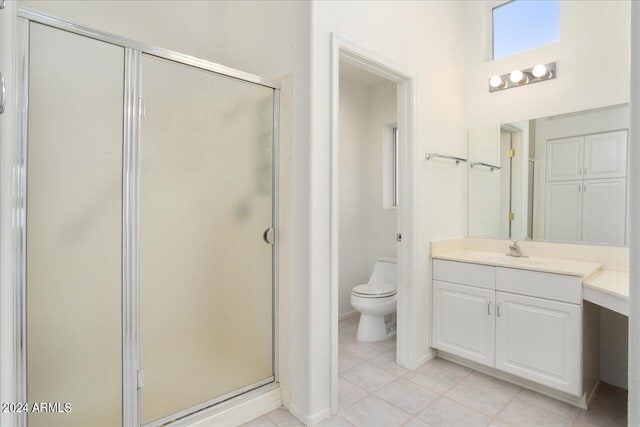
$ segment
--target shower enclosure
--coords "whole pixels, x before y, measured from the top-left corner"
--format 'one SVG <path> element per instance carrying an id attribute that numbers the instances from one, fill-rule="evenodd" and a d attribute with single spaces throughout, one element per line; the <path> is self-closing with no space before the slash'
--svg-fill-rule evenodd
<path id="1" fill-rule="evenodd" d="M 36 408 L 20 415 L 22 426 L 110 426 L 165 425 L 197 413 L 216 411 L 216 404 L 276 387 L 275 197 L 279 92 L 277 83 L 185 55 L 145 45 L 21 9 L 19 16 L 21 80 L 19 138 L 17 144 L 15 218 L 17 277 L 17 351 L 18 397 Z"/>

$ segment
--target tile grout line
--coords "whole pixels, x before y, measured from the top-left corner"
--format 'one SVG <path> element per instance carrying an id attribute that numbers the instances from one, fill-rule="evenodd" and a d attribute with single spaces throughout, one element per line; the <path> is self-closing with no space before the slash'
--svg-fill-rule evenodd
<path id="1" fill-rule="evenodd" d="M 519 398 L 518 395 L 524 390 L 532 391 L 532 392 L 536 393 L 538 392 L 521 387 L 516 395 L 513 400 L 517 399 L 525 403 L 536 407 L 540 409 L 552 412 L 557 415 L 568 418 L 572 418 L 572 424 L 578 419 L 581 414 L 577 412 L 573 417 L 570 417 L 555 410 L 541 406 L 541 405 L 534 402 L 531 402 L 525 399 Z M 559 401 L 558 402 L 571 406 L 565 402 Z M 541 394 L 541 395 L 550 399 L 554 399 L 547 396 Z M 582 409 L 582 408 L 575 407 L 575 408 Z M 572 410 L 574 408 L 572 405 Z"/>
<path id="2" fill-rule="evenodd" d="M 496 415 L 492 416 L 485 413 L 477 409 L 472 407 L 465 403 L 460 401 L 454 397 L 447 395 L 452 390 L 459 385 L 465 380 L 469 378 L 473 373 L 478 371 L 473 370 L 471 373 L 469 373 L 465 379 L 459 382 L 444 393 L 443 392 L 443 396 L 454 402 L 485 416 L 489 417 L 493 419 L 499 415 L 511 402 L 519 392 L 522 389 L 518 386 L 518 390 L 510 399 L 505 405 Z"/>
<path id="3" fill-rule="evenodd" d="M 336 415 L 339 415 L 341 411 L 348 408 L 352 406 L 356 403 L 361 401 L 367 397 L 370 393 L 368 391 L 357 385 L 345 378 L 341 378 L 345 381 L 346 381 L 361 390 L 365 392 L 366 394 L 362 397 L 353 401 L 343 408 L 338 408 L 338 411 Z M 339 405 L 339 395 L 338 397 L 338 407 Z"/>
<path id="4" fill-rule="evenodd" d="M 396 405 L 394 403 L 390 402 L 384 398 L 374 394 L 377 392 L 400 379 L 402 378 L 400 376 L 393 381 L 384 386 L 372 393 L 376 397 L 408 414 L 413 418 L 417 417 L 417 414 L 412 414 Z M 443 394 L 435 393 L 440 395 L 431 402 L 419 410 L 418 409 L 418 413 L 423 411 L 433 403 L 443 396 Z M 426 391 L 436 393 L 434 392 L 412 382 L 410 383 Z M 404 379 L 407 381 L 409 380 Z"/>
<path id="5" fill-rule="evenodd" d="M 492 420 L 503 422 L 497 418 L 516 398 L 519 393 L 521 392 L 522 388 L 518 386 L 518 390 L 511 398 L 496 414 L 497 415 L 492 416 Z"/>
<path id="6" fill-rule="evenodd" d="M 452 386 L 445 391 L 443 392 L 418 384 L 416 381 L 411 380 L 411 378 L 406 378 L 406 379 L 414 384 L 418 385 L 431 391 L 444 395 L 450 391 L 454 388 L 459 384 L 468 378 L 471 374 L 472 373 L 469 373 L 464 376 L 460 377 L 462 378 Z M 450 373 L 448 374 L 456 375 L 454 374 L 446 371 L 440 368 L 434 366 L 433 369 L 437 369 L 441 372 Z M 408 375 L 410 373 L 416 371 L 410 371 L 402 375 L 404 376 Z M 419 375 L 423 375 L 421 374 L 416 374 Z"/>

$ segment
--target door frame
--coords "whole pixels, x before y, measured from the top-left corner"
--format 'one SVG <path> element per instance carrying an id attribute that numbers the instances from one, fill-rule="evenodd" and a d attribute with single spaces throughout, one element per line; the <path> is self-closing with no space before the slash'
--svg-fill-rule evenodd
<path id="1" fill-rule="evenodd" d="M 13 316 L 13 394 L 16 402 L 27 402 L 26 328 L 26 205 L 29 49 L 29 26 L 32 22 L 121 47 L 124 51 L 123 88 L 123 158 L 122 229 L 122 424 L 129 426 L 139 426 L 141 421 L 139 385 L 143 380 L 138 374 L 140 369 L 139 340 L 139 287 L 138 232 L 139 212 L 138 208 L 140 120 L 145 107 L 141 97 L 141 60 L 143 54 L 171 61 L 269 88 L 273 90 L 272 205 L 272 226 L 277 232 L 272 248 L 273 311 L 273 381 L 256 383 L 254 387 L 240 390 L 187 409 L 157 421 L 168 422 L 168 418 L 180 419 L 176 425 L 198 421 L 229 408 L 232 403 L 241 403 L 278 388 L 279 374 L 279 341 L 282 330 L 278 322 L 280 309 L 279 276 L 279 188 L 280 84 L 275 81 L 205 60 L 66 21 L 24 8 L 17 8 L 15 17 L 16 61 L 16 101 L 14 155 L 11 160 L 13 173 L 11 210 L 12 228 Z M 16 426 L 27 426 L 27 413 L 15 416 Z"/>
<path id="2" fill-rule="evenodd" d="M 331 67 L 331 145 L 330 273 L 331 312 L 330 317 L 330 391 L 331 413 L 335 414 L 338 409 L 338 306 L 339 284 L 339 108 L 339 64 L 341 59 L 349 62 L 359 68 L 397 83 L 397 123 L 399 130 L 399 161 L 398 188 L 399 192 L 398 221 L 398 231 L 402 236 L 402 240 L 398 245 L 397 323 L 397 364 L 414 370 L 418 365 L 417 344 L 417 333 L 418 309 L 414 296 L 415 281 L 418 276 L 416 254 L 417 237 L 415 233 L 415 222 L 414 213 L 416 209 L 415 193 L 416 149 L 415 137 L 416 133 L 416 119 L 415 78 L 411 72 L 389 60 L 332 32 Z"/>

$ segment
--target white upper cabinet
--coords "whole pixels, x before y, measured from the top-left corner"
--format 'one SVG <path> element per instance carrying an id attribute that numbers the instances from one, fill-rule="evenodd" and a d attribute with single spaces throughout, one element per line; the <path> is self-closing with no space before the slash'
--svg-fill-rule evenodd
<path id="1" fill-rule="evenodd" d="M 617 179 L 585 180 L 582 193 L 583 201 L 582 232 L 582 241 L 586 242 L 620 246 L 625 244 L 626 230 L 626 178 L 618 178 Z"/>
<path id="2" fill-rule="evenodd" d="M 627 143 L 628 135 L 627 130 L 552 140 L 547 141 L 547 154 L 546 181 L 552 181 L 626 177 L 627 168 Z"/>
<path id="3" fill-rule="evenodd" d="M 545 195 L 544 238 L 549 240 L 571 242 L 584 242 L 620 246 L 626 243 L 627 192 L 626 188 L 628 132 L 624 130 L 547 141 L 547 179 L 545 187 Z"/>
<path id="4" fill-rule="evenodd" d="M 584 137 L 573 137 L 547 141 L 547 156 L 546 179 L 548 181 L 573 180 L 582 179 L 583 167 L 583 155 Z"/>
<path id="5" fill-rule="evenodd" d="M 627 169 L 627 131 L 619 131 L 600 134 L 590 135 L 584 137 L 584 170 L 583 168 L 584 179 L 613 178 L 625 177 Z"/>
<path id="6" fill-rule="evenodd" d="M 546 187 L 545 219 L 544 238 L 548 240 L 571 242 L 581 241 L 583 192 L 582 194 L 583 181 L 561 181 L 547 183 Z"/>

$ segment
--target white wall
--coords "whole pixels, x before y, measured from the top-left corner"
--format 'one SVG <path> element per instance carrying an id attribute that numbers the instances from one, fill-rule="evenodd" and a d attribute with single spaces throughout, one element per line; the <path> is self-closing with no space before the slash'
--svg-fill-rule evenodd
<path id="1" fill-rule="evenodd" d="M 545 196 L 546 176 L 546 141 L 552 139 L 625 129 L 629 128 L 629 108 L 627 104 L 613 107 L 600 109 L 559 116 L 535 119 L 535 156 L 534 211 L 533 236 L 534 240 L 544 239 Z"/>
<path id="2" fill-rule="evenodd" d="M 624 103 L 629 101 L 629 1 L 560 1 L 560 40 L 556 43 L 533 49 L 494 61 L 490 60 L 490 46 L 491 22 L 490 1 L 465 2 L 465 105 L 468 128 L 475 128 Z M 555 62 L 558 66 L 558 78 L 550 81 L 493 93 L 488 93 L 488 80 L 491 76 L 504 74 L 516 69 L 528 68 L 540 63 Z"/>
<path id="3" fill-rule="evenodd" d="M 110 1 L 19 1 L 18 6 L 30 8 L 59 18 L 147 43 L 188 54 L 272 79 L 289 76 L 292 82 L 291 114 L 292 150 L 290 154 L 292 169 L 288 190 L 292 205 L 288 216 L 292 222 L 280 224 L 280 236 L 293 236 L 291 244 L 291 267 L 282 270 L 281 283 L 290 280 L 293 284 L 290 295 L 291 337 L 291 360 L 289 373 L 295 383 L 291 395 L 304 408 L 311 397 L 309 342 L 309 309 L 312 302 L 309 291 L 309 209 L 309 140 L 310 8 L 309 2 L 287 1 L 246 1 L 240 2 L 212 1 L 208 2 L 192 1 L 169 2 L 165 1 L 131 1 L 114 3 Z M 12 136 L 3 121 L 2 146 L 2 195 L 0 215 L 3 219 L 2 240 L 2 296 L 11 296 L 12 277 L 8 277 L 12 244 L 10 231 L 11 181 Z M 3 298 L 2 359 L 3 373 L 10 371 L 12 360 L 7 354 L 11 349 L 4 343 L 13 343 L 11 322 L 5 322 L 10 314 L 11 298 Z M 11 376 L 2 375 L 3 397 L 11 388 Z M 3 32 L 2 44 L 4 53 L 11 52 L 10 38 Z M 10 78 L 7 82 L 9 97 L 15 96 Z M 11 2 L 10 7 L 1 13 L 15 12 Z"/>
<path id="4" fill-rule="evenodd" d="M 354 80 L 340 78 L 339 152 L 340 208 L 339 241 L 339 316 L 353 311 L 350 302 L 350 296 L 353 286 L 367 282 L 377 258 L 381 256 L 396 256 L 397 209 L 383 209 L 382 197 L 383 189 L 382 165 L 383 161 L 383 132 L 392 132 L 388 125 L 396 123 L 396 85 L 366 86 Z"/>
<path id="5" fill-rule="evenodd" d="M 464 235 L 466 227 L 466 169 L 449 161 L 423 160 L 427 151 L 466 156 L 466 143 L 463 112 L 463 27 L 460 23 L 463 13 L 463 2 L 342 2 L 324 1 L 312 3 L 312 64 L 311 219 L 311 298 L 313 302 L 311 313 L 311 362 L 315 369 L 310 379 L 314 393 L 308 407 L 298 409 L 314 418 L 324 416 L 330 402 L 330 217 L 331 156 L 330 145 L 330 107 L 331 33 L 335 32 L 350 41 L 398 65 L 415 76 L 416 100 L 416 147 L 412 154 L 415 167 L 416 228 L 413 236 L 403 236 L 403 244 L 415 244 L 414 260 L 416 276 L 413 284 L 413 302 L 419 317 L 407 333 L 417 349 L 415 357 L 419 358 L 429 353 L 430 333 L 430 265 L 428 261 L 428 241 Z"/>
<path id="6" fill-rule="evenodd" d="M 469 210 L 468 235 L 475 237 L 495 237 L 500 235 L 500 198 L 501 178 L 504 172 L 508 173 L 507 168 L 494 170 L 484 167 L 469 167 Z M 482 162 L 494 165 L 500 165 L 501 159 L 501 130 L 499 125 L 469 130 L 468 134 L 469 148 L 468 146 L 469 162 Z"/>

